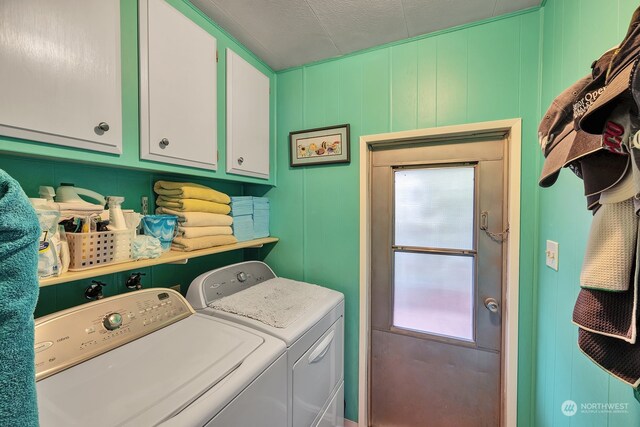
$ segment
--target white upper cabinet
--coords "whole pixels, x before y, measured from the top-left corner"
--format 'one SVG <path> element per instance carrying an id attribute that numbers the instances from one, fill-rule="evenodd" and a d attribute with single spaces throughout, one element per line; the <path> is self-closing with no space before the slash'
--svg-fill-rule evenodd
<path id="1" fill-rule="evenodd" d="M 0 0 L 0 135 L 111 153 L 122 153 L 122 129 L 120 39 L 120 0 Z"/>
<path id="2" fill-rule="evenodd" d="M 226 52 L 227 70 L 227 172 L 246 176 L 269 179 L 269 143 L 270 139 L 269 124 L 269 78 L 228 48 Z"/>
<path id="3" fill-rule="evenodd" d="M 140 58 L 141 158 L 173 164 L 215 170 L 217 163 L 217 146 L 216 39 L 199 26 L 163 0 L 140 0 Z"/>

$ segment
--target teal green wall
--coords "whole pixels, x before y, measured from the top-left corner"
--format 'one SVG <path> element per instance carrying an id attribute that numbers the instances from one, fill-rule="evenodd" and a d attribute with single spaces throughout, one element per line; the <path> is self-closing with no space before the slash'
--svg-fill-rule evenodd
<path id="1" fill-rule="evenodd" d="M 34 156 L 45 156 L 54 160 L 60 159 L 158 172 L 185 174 L 202 177 L 248 182 L 273 184 L 275 180 L 273 176 L 269 181 L 226 173 L 225 161 L 226 155 L 226 48 L 230 48 L 270 78 L 272 91 L 271 100 L 271 123 L 275 122 L 275 90 L 276 78 L 274 72 L 254 55 L 225 32 L 186 0 L 166 0 L 173 6 L 216 38 L 219 57 L 217 83 L 218 98 L 217 111 L 219 161 L 217 171 L 178 166 L 139 159 L 139 99 L 138 46 L 138 1 L 121 0 L 121 37 L 123 140 L 123 155 L 106 154 L 85 150 L 76 150 L 66 147 L 0 136 L 0 153 L 8 152 Z M 270 158 L 272 165 L 275 161 L 275 144 L 271 144 Z M 270 139 L 275 139 L 273 130 Z"/>
<path id="2" fill-rule="evenodd" d="M 266 256 L 266 261 L 282 275 L 328 286 L 343 292 L 346 297 L 346 327 L 345 378 L 346 418 L 357 420 L 359 292 L 359 139 L 361 135 L 446 125 L 522 117 L 523 129 L 521 270 L 519 415 L 523 425 L 529 425 L 530 413 L 534 303 L 534 258 L 536 242 L 538 150 L 536 136 L 538 116 L 539 12 L 533 11 L 478 25 L 375 49 L 343 58 L 285 71 L 277 74 L 277 187 L 265 192 L 272 200 L 272 232 L 282 239 Z M 288 132 L 295 130 L 332 125 L 342 123 L 351 123 L 351 164 L 297 168 L 289 168 Z M 264 194 L 264 189 L 248 187 L 248 192 Z"/>
<path id="3" fill-rule="evenodd" d="M 571 323 L 573 306 L 579 290 L 579 277 L 591 216 L 586 210 L 581 181 L 568 170 L 564 170 L 554 187 L 540 191 L 539 215 L 540 219 L 539 244 L 542 248 L 547 239 L 559 242 L 559 272 L 547 268 L 542 259 L 538 263 L 538 287 L 535 392 L 535 426 L 607 426 L 611 427 L 640 425 L 640 406 L 633 398 L 631 388 L 598 368 L 583 355 L 577 346 L 577 327 Z M 591 63 L 605 51 L 621 41 L 626 31 L 631 16 L 639 2 L 628 0 L 549 0 L 543 10 L 542 103 L 541 114 L 562 90 L 589 72 Z M 569 399 L 579 403 L 628 403 L 628 414 L 583 414 L 579 412 L 573 417 L 565 417 L 560 410 L 561 403 Z"/>
<path id="4" fill-rule="evenodd" d="M 138 209 L 141 195 L 152 197 L 152 181 L 163 178 L 196 180 L 231 194 L 267 195 L 272 201 L 272 233 L 282 241 L 259 250 L 221 254 L 191 260 L 187 265 L 169 265 L 146 268 L 145 286 L 187 285 L 199 272 L 248 258 L 265 259 L 279 275 L 322 284 L 344 292 L 346 299 L 345 397 L 347 418 L 357 420 L 359 267 L 359 139 L 360 135 L 518 117 L 523 118 L 518 413 L 518 426 L 640 426 L 640 410 L 628 387 L 599 370 L 578 351 L 576 328 L 570 322 L 590 217 L 585 209 L 579 181 L 565 170 L 554 187 L 539 192 L 537 180 L 542 161 L 536 138 L 537 122 L 553 98 L 572 82 L 588 72 L 588 66 L 599 54 L 621 40 L 635 5 L 631 0 L 548 0 L 543 8 L 379 47 L 337 59 L 275 73 L 184 0 L 167 0 L 217 38 L 220 55 L 218 90 L 220 169 L 218 173 L 139 160 L 137 12 L 136 1 L 121 0 L 123 87 L 123 156 L 116 156 L 0 137 L 0 167 L 18 179 L 29 196 L 36 196 L 38 185 L 56 185 L 68 181 L 101 192 L 126 196 L 125 207 Z M 225 69 L 224 48 L 230 46 L 272 79 L 272 161 L 277 174 L 265 185 L 258 179 L 229 176 L 224 171 L 225 139 Z M 289 168 L 288 132 L 342 123 L 351 123 L 351 164 L 300 168 Z M 85 302 L 82 293 L 89 280 L 42 288 L 36 312 L 38 316 Z M 586 403 L 629 403 L 627 414 L 579 414 L 569 419 L 560 413 L 560 403 L 568 399 Z M 545 267 L 539 252 L 548 238 L 560 242 L 560 269 L 557 273 Z M 107 296 L 128 291 L 123 285 L 129 271 L 97 278 L 108 283 Z"/>

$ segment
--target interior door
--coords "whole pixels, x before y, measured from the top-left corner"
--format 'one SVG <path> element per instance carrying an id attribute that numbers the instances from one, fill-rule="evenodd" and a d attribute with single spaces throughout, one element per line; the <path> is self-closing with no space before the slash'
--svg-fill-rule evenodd
<path id="1" fill-rule="evenodd" d="M 382 148 L 373 152 L 371 212 L 371 289 L 370 418 L 372 426 L 500 426 L 502 328 L 503 258 L 505 222 L 503 144 L 499 137 L 481 140 L 426 144 L 402 148 Z"/>

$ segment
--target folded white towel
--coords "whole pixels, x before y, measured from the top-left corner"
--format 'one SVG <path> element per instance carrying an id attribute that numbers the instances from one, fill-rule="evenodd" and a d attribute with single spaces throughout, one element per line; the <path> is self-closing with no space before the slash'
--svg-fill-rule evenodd
<path id="1" fill-rule="evenodd" d="M 101 212 L 104 210 L 104 206 L 96 204 L 85 203 L 77 202 L 60 202 L 55 204 L 58 206 L 58 210 L 63 211 L 70 211 L 91 212 Z"/>

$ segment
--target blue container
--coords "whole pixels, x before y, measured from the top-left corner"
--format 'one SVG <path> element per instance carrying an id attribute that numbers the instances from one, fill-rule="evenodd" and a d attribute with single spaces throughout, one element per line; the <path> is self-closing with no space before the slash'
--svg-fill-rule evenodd
<path id="1" fill-rule="evenodd" d="M 171 247 L 171 243 L 177 232 L 177 221 L 178 217 L 174 215 L 169 215 L 162 214 L 158 215 L 145 215 L 142 219 L 144 234 L 158 238 L 164 251 L 168 251 Z"/>

